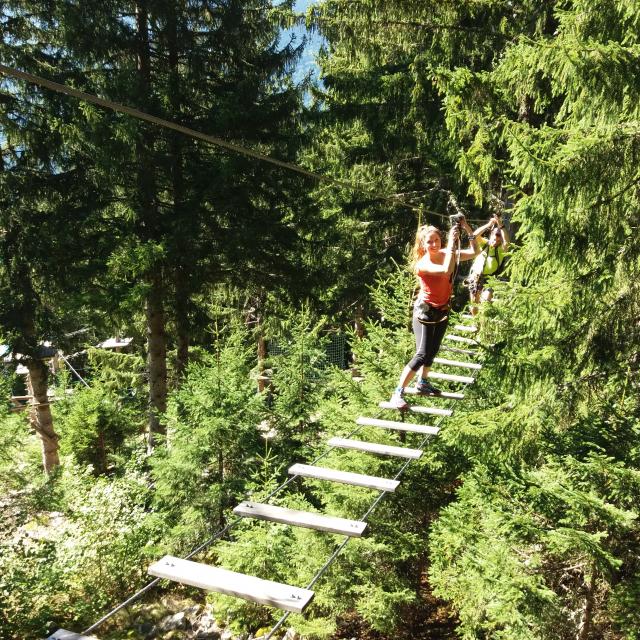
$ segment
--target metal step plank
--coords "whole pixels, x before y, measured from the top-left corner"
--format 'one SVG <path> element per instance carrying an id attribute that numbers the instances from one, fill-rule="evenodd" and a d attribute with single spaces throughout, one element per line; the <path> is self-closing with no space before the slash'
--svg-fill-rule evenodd
<path id="1" fill-rule="evenodd" d="M 473 339 L 460 336 L 453 334 L 446 334 L 444 337 L 445 340 L 467 344 L 474 345 L 478 345 L 477 341 Z"/>
<path id="2" fill-rule="evenodd" d="M 333 437 L 327 442 L 331 446 L 356 450 L 365 452 L 411 459 L 417 459 L 423 454 L 422 450 L 381 444 L 337 437 Z"/>
<path id="3" fill-rule="evenodd" d="M 433 426 L 412 424 L 403 422 L 393 421 L 360 416 L 356 421 L 357 424 L 363 426 L 372 426 L 400 431 L 411 432 L 433 435 L 437 435 L 439 428 Z"/>
<path id="4" fill-rule="evenodd" d="M 453 399 L 458 400 L 464 399 L 464 394 L 453 392 L 443 391 L 439 394 L 436 394 L 422 397 L 449 399 Z M 420 395 L 416 389 L 417 388 L 413 387 L 406 387 L 404 393 L 411 395 Z"/>
<path id="5" fill-rule="evenodd" d="M 427 375 L 428 378 L 457 382 L 468 384 L 474 384 L 474 377 L 462 376 L 437 372 L 429 371 Z"/>
<path id="6" fill-rule="evenodd" d="M 477 370 L 481 370 L 483 365 L 475 363 L 459 361 L 455 360 L 451 360 L 443 358 L 435 357 L 433 361 L 434 363 L 443 364 L 448 366 L 452 366 Z"/>
<path id="7" fill-rule="evenodd" d="M 216 567 L 171 556 L 165 556 L 148 568 L 148 574 L 210 591 L 217 592 L 296 613 L 301 613 L 313 598 L 314 592 L 309 590 L 258 578 Z"/>
<path id="8" fill-rule="evenodd" d="M 353 520 L 305 511 L 290 509 L 268 504 L 245 501 L 234 508 L 233 513 L 240 516 L 276 522 L 355 537 L 360 537 L 367 526 L 366 522 Z"/>
<path id="9" fill-rule="evenodd" d="M 476 325 L 469 325 L 458 324 L 454 325 L 454 330 L 465 332 L 475 333 L 478 330 Z"/>
<path id="10" fill-rule="evenodd" d="M 410 405 L 402 411 L 407 411 L 411 413 L 433 415 L 448 417 L 452 415 L 453 411 L 449 409 L 444 409 L 440 408 L 415 405 Z M 396 406 L 387 401 L 381 401 L 378 406 L 384 409 L 398 410 Z"/>
<path id="11" fill-rule="evenodd" d="M 293 475 L 331 481 L 338 482 L 355 486 L 359 486 L 386 492 L 393 492 L 399 484 L 399 481 L 356 473 L 336 470 L 328 468 L 302 464 L 294 464 L 289 468 L 288 473 Z"/>
<path id="12" fill-rule="evenodd" d="M 46 639 L 49 640 L 96 640 L 96 636 L 86 636 L 73 632 L 62 629 L 59 629 Z"/>

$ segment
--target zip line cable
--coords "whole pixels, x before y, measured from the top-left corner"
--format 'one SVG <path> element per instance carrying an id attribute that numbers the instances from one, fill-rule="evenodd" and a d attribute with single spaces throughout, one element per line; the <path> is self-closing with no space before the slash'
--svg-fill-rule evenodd
<path id="1" fill-rule="evenodd" d="M 135 108 L 90 94 L 47 79 L 43 77 L 0 64 L 0 73 L 60 93 L 124 114 L 185 135 L 226 149 L 297 173 L 317 181 L 342 187 L 351 191 L 369 195 L 388 203 L 407 208 L 419 215 L 424 212 L 446 219 L 446 214 L 428 210 L 424 208 L 394 197 L 377 193 L 368 193 L 363 185 L 359 185 L 308 170 L 296 164 L 280 160 L 243 146 L 229 142 L 217 137 L 209 135 L 179 124 L 147 113 Z"/>

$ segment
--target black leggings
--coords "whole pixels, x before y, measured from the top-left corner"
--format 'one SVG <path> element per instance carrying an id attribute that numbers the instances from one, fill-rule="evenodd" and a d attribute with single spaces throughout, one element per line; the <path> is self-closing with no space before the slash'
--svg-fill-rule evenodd
<path id="1" fill-rule="evenodd" d="M 412 322 L 414 335 L 416 340 L 416 353 L 408 365 L 413 371 L 417 371 L 420 367 L 425 366 L 430 367 L 438 351 L 448 325 L 448 318 L 440 322 L 433 324 L 421 324 L 415 315 Z"/>

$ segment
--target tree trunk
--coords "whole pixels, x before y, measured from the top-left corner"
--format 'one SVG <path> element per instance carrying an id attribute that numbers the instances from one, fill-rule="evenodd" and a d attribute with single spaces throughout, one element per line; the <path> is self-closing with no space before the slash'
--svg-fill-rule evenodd
<path id="1" fill-rule="evenodd" d="M 26 364 L 29 374 L 28 384 L 33 397 L 34 406 L 31 415 L 32 425 L 42 442 L 42 453 L 44 470 L 46 474 L 50 474 L 55 467 L 59 466 L 60 462 L 58 452 L 59 448 L 58 443 L 59 437 L 54 430 L 53 421 L 48 398 L 47 366 L 40 360 L 28 360 Z"/>
<path id="2" fill-rule="evenodd" d="M 218 451 L 218 475 L 221 489 L 218 507 L 218 527 L 222 528 L 226 525 L 225 512 L 225 503 L 224 482 L 225 478 L 224 467 L 224 457 L 222 447 L 221 445 Z"/>
<path id="3" fill-rule="evenodd" d="M 156 444 L 155 434 L 165 434 L 165 429 L 161 421 L 161 415 L 166 411 L 167 403 L 167 383 L 165 315 L 163 305 L 163 295 L 164 291 L 161 273 L 151 275 L 151 287 L 146 300 L 147 344 L 147 367 L 149 379 L 149 405 L 148 428 L 149 436 L 148 447 L 150 453 Z"/>
<path id="4" fill-rule="evenodd" d="M 267 356 L 267 344 L 261 327 L 257 326 L 257 348 L 258 370 L 258 391 L 263 392 L 267 385 L 268 381 L 264 372 L 265 370 L 265 363 Z"/>
<path id="5" fill-rule="evenodd" d="M 178 268 L 175 278 L 175 305 L 174 312 L 176 331 L 176 346 L 177 350 L 176 359 L 176 382 L 178 386 L 185 376 L 189 361 L 190 332 L 191 326 L 189 318 L 189 302 L 188 285 L 185 281 L 185 273 L 183 269 Z"/>
<path id="6" fill-rule="evenodd" d="M 595 600 L 596 578 L 596 573 L 594 570 L 586 586 L 585 603 L 576 637 L 576 640 L 587 640 L 590 634 L 592 623 Z"/>
<path id="7" fill-rule="evenodd" d="M 177 348 L 176 365 L 176 377 L 177 385 L 183 379 L 188 365 L 190 340 L 189 303 L 189 285 L 187 278 L 190 252 L 188 247 L 181 246 L 181 235 L 178 229 L 176 251 L 175 304 L 176 344 Z M 178 11 L 183 12 L 183 1 L 169 2 L 167 8 L 167 37 L 169 68 L 169 94 L 171 118 L 175 122 L 181 122 L 181 87 L 179 69 Z M 173 208 L 176 221 L 184 219 L 183 210 L 185 203 L 183 165 L 183 136 L 175 132 L 170 132 L 170 146 Z"/>
<path id="8" fill-rule="evenodd" d="M 164 433 L 160 415 L 166 411 L 167 392 L 166 341 L 166 327 L 164 305 L 164 283 L 162 265 L 156 264 L 148 270 L 146 278 L 149 286 L 145 304 L 147 331 L 147 371 L 149 380 L 148 417 L 148 451 L 152 451 L 155 445 L 155 435 Z M 139 216 L 139 232 L 141 241 L 157 242 L 159 213 L 156 202 L 156 178 L 153 157 L 154 139 L 152 133 L 146 125 L 142 125 L 136 144 L 136 153 L 138 161 L 138 172 L 137 177 Z M 137 54 L 139 106 L 147 111 L 151 110 L 151 65 L 148 6 L 146 0 L 139 0 L 136 4 Z"/>

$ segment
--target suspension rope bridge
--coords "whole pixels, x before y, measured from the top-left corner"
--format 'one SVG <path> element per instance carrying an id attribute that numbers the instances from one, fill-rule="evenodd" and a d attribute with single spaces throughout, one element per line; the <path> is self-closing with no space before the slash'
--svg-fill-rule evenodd
<path id="1" fill-rule="evenodd" d="M 368 526 L 367 519 L 386 495 L 395 491 L 410 463 L 420 457 L 429 440 L 438 434 L 443 421 L 452 415 L 454 401 L 464 400 L 464 393 L 453 391 L 443 391 L 438 395 L 430 397 L 447 401 L 445 408 L 412 403 L 406 412 L 411 416 L 426 416 L 438 418 L 433 425 L 404 421 L 405 411 L 401 413 L 401 421 L 382 419 L 383 412 L 388 410 L 399 411 L 385 402 L 379 402 L 379 410 L 374 417 L 360 416 L 355 420 L 357 427 L 344 437 L 333 436 L 326 441 L 327 449 L 309 464 L 295 463 L 288 470 L 290 477 L 260 502 L 243 501 L 233 509 L 236 518 L 227 524 L 224 528 L 183 558 L 167 555 L 151 565 L 147 572 L 156 578 L 80 634 L 62 629 L 49 636 L 48 640 L 89 640 L 89 634 L 120 610 L 138 599 L 165 579 L 174 582 L 237 597 L 255 603 L 283 610 L 283 614 L 263 639 L 270 640 L 292 613 L 303 613 L 315 597 L 313 588 L 335 561 L 352 538 L 363 536 Z M 276 582 L 193 561 L 191 559 L 227 533 L 245 518 L 268 521 L 346 536 L 307 585 L 300 587 Z M 298 478 L 311 478 L 377 490 L 378 494 L 362 517 L 356 520 L 318 513 L 289 509 L 269 504 L 269 500 Z M 342 449 L 398 458 L 405 460 L 393 478 L 385 478 L 318 466 L 317 463 L 333 451 Z M 423 437 L 415 448 L 352 438 L 366 427 L 374 427 L 398 434 L 418 434 Z M 455 360 L 437 357 L 434 362 L 449 368 L 462 368 L 477 373 L 483 365 L 473 360 L 482 353 L 476 348 L 463 350 L 472 360 Z M 459 333 L 447 333 L 447 339 L 478 347 L 480 343 L 474 338 L 458 335 L 463 332 L 468 336 L 478 330 L 474 325 L 457 324 L 452 328 Z M 470 375 L 460 375 L 430 370 L 428 377 L 437 380 L 471 386 L 476 379 Z M 409 387 L 405 393 L 418 396 L 416 389 Z M 462 351 L 453 347 L 442 346 L 443 350 Z M 470 320 L 473 316 L 463 315 L 463 320 Z"/>

